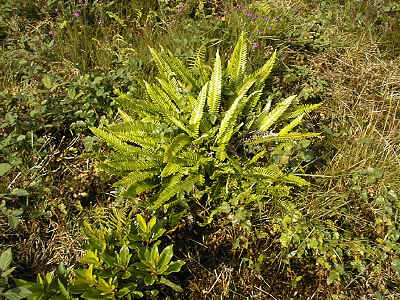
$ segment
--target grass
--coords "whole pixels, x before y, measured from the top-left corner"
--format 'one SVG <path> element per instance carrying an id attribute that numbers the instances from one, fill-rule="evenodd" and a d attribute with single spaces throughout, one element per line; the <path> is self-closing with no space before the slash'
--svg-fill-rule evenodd
<path id="1" fill-rule="evenodd" d="M 284 96 L 297 93 L 304 103 L 325 102 L 321 108 L 307 117 L 306 128 L 323 134 L 298 156 L 298 173 L 306 174 L 312 185 L 309 189 L 296 191 L 289 199 L 262 207 L 259 220 L 252 220 L 251 232 L 222 219 L 206 227 L 197 226 L 197 214 L 187 216 L 168 237 L 175 245 L 175 256 L 186 261 L 185 268 L 173 277 L 185 290 L 174 297 L 182 299 L 398 299 L 400 294 L 399 269 L 396 264 L 400 251 L 397 245 L 400 228 L 398 219 L 400 187 L 399 155 L 400 49 L 400 7 L 396 1 L 319 1 L 271 1 L 268 16 L 258 9 L 238 9 L 235 2 L 203 1 L 204 7 L 199 6 L 200 1 L 172 1 L 166 6 L 163 2 L 119 1 L 108 7 L 106 0 L 93 4 L 75 3 L 65 4 L 53 1 L 1 1 L 0 6 L 0 135 L 0 163 L 8 164 L 0 179 L 0 193 L 5 206 L 0 211 L 0 251 L 12 246 L 16 278 L 32 279 L 37 273 L 51 270 L 60 262 L 75 267 L 84 250 L 85 238 L 80 230 L 83 220 L 93 220 L 97 209 L 130 205 L 114 192 L 111 183 L 116 180 L 96 169 L 95 162 L 108 155 L 109 150 L 92 137 L 87 127 L 117 121 L 114 87 L 139 96 L 143 91 L 139 82 L 153 78 L 155 69 L 147 47 L 161 45 L 187 60 L 201 44 L 207 44 L 206 61 L 211 65 L 214 53 L 219 47 L 223 59 L 229 56 L 240 32 L 245 29 L 251 44 L 249 65 L 255 70 L 277 49 L 279 58 L 271 82 L 274 92 Z M 162 291 L 163 297 L 172 297 L 169 291 Z M 243 1 L 243 6 L 248 8 L 250 3 Z"/>

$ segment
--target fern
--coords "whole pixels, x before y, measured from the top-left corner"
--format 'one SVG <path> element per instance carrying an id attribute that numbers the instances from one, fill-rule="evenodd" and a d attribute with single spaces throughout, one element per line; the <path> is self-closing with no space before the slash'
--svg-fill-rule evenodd
<path id="1" fill-rule="evenodd" d="M 273 142 L 282 142 L 300 140 L 318 136 L 321 134 L 317 133 L 305 133 L 294 132 L 284 135 L 273 135 L 262 137 L 246 142 L 246 144 L 251 145 L 264 143 Z"/>
<path id="2" fill-rule="evenodd" d="M 276 51 L 263 66 L 251 74 L 246 76 L 247 50 L 246 35 L 242 32 L 225 69 L 217 49 L 212 68 L 204 64 L 205 45 L 198 50 L 187 67 L 169 51 L 149 48 L 159 73 L 154 83 L 143 82 L 146 94 L 137 98 L 116 91 L 118 95 L 117 101 L 121 106 L 120 115 L 123 122 L 109 126 L 105 129 L 92 128 L 92 131 L 116 150 L 100 167 L 111 173 L 123 177 L 114 184 L 125 188 L 123 196 L 134 197 L 143 192 L 149 192 L 141 205 L 152 210 L 162 209 L 167 210 L 177 205 L 188 208 L 192 198 L 211 210 L 211 217 L 228 210 L 222 203 L 228 203 L 231 213 L 241 205 L 251 205 L 266 198 L 286 196 L 293 186 L 307 186 L 307 181 L 293 174 L 287 174 L 283 164 L 279 165 L 272 163 L 279 149 L 285 151 L 293 146 L 284 146 L 295 141 L 320 135 L 316 133 L 305 133 L 292 131 L 302 123 L 303 116 L 321 105 L 298 106 L 293 95 L 273 106 L 273 93 L 267 98 L 263 93 L 265 81 L 271 74 L 276 58 Z M 277 145 L 259 145 L 272 142 Z"/>
<path id="3" fill-rule="evenodd" d="M 256 123 L 257 129 L 264 131 L 265 131 L 271 127 L 279 118 L 285 111 L 296 97 L 297 96 L 290 96 L 283 101 L 273 110 L 267 115 L 265 117 L 261 117 Z"/>
<path id="4" fill-rule="evenodd" d="M 198 136 L 201 119 L 202 119 L 204 106 L 207 98 L 208 84 L 207 82 L 203 87 L 198 97 L 197 102 L 194 107 L 189 123 L 194 126 L 193 127 L 197 137 Z"/>
<path id="5" fill-rule="evenodd" d="M 217 51 L 215 60 L 214 64 L 213 73 L 212 73 L 209 87 L 208 94 L 207 102 L 209 109 L 210 113 L 214 115 L 218 113 L 221 99 L 222 83 L 222 75 L 221 60 L 219 54 L 219 52 Z"/>
<path id="6" fill-rule="evenodd" d="M 228 63 L 227 71 L 227 75 L 228 75 L 233 86 L 236 86 L 238 81 L 242 78 L 245 71 L 246 66 L 247 54 L 247 45 L 245 41 L 246 34 L 243 31 L 238 42 L 235 47 L 231 58 Z"/>

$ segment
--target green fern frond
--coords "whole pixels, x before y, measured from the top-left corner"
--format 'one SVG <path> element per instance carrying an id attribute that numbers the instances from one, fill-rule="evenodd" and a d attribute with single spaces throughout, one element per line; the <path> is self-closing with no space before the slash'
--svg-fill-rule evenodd
<path id="1" fill-rule="evenodd" d="M 176 158 L 177 160 L 175 161 L 179 161 L 181 165 L 186 166 L 193 166 L 197 164 L 202 158 L 203 157 L 199 154 L 195 152 L 194 152 L 192 148 L 187 148 L 188 151 L 184 151 L 180 152 L 179 153 Z"/>
<path id="2" fill-rule="evenodd" d="M 227 144 L 220 144 L 219 146 L 215 148 L 216 152 L 216 156 L 220 161 L 224 161 L 227 157 L 226 148 Z"/>
<path id="3" fill-rule="evenodd" d="M 122 110 L 123 109 L 118 108 L 118 113 L 119 113 L 121 117 L 124 122 L 134 122 L 134 118 L 133 118 L 127 114 L 127 113 Z"/>
<path id="4" fill-rule="evenodd" d="M 151 135 L 156 131 L 160 124 L 159 122 L 147 122 L 135 120 L 132 121 L 119 123 L 118 124 L 108 125 L 107 130 L 114 134 L 128 132 L 135 132 L 136 135 Z"/>
<path id="5" fill-rule="evenodd" d="M 291 131 L 300 123 L 304 116 L 304 114 L 303 114 L 299 116 L 287 125 L 282 129 L 279 131 L 278 136 L 284 136 L 288 134 Z"/>
<path id="6" fill-rule="evenodd" d="M 206 52 L 206 44 L 202 44 L 195 52 L 195 53 L 189 60 L 189 69 L 199 76 L 200 82 L 202 87 L 207 82 L 209 77 L 209 73 L 206 67 L 203 65 L 205 60 Z"/>
<path id="7" fill-rule="evenodd" d="M 121 186 L 128 187 L 136 183 L 141 182 L 145 180 L 150 179 L 159 174 L 159 173 L 158 169 L 157 171 L 133 171 L 123 178 L 112 185 L 116 187 Z"/>
<path id="8" fill-rule="evenodd" d="M 176 106 L 170 99 L 166 93 L 158 87 L 159 86 L 149 84 L 145 81 L 145 85 L 147 93 L 150 97 L 154 104 L 156 104 L 160 110 L 161 113 L 165 115 L 172 113 L 180 114 L 180 111 Z"/>
<path id="9" fill-rule="evenodd" d="M 291 119 L 291 118 L 295 118 L 303 114 L 308 113 L 316 109 L 322 105 L 324 103 L 322 102 L 317 104 L 313 104 L 303 105 L 297 106 L 295 110 L 286 112 L 282 117 L 282 120 Z"/>
<path id="10" fill-rule="evenodd" d="M 134 113 L 136 113 L 138 116 L 143 117 L 150 115 L 154 116 L 155 114 L 159 114 L 159 111 L 157 107 L 153 104 L 148 101 L 144 101 L 139 99 L 131 98 L 130 96 L 121 93 L 118 98 L 115 99 L 118 104 L 123 107 L 129 112 Z"/>
<path id="11" fill-rule="evenodd" d="M 182 177 L 180 174 L 175 176 L 171 179 L 170 183 L 159 195 L 158 199 L 152 204 L 152 209 L 156 209 L 158 208 L 167 202 L 177 194 L 185 191 L 188 192 L 193 189 L 196 183 L 200 185 L 204 183 L 204 179 L 202 175 L 198 174 L 192 174 L 188 176 L 181 182 L 180 180 Z"/>
<path id="12" fill-rule="evenodd" d="M 212 73 L 208 91 L 208 95 L 207 102 L 209 108 L 209 112 L 214 115 L 218 113 L 219 111 L 220 103 L 221 99 L 222 83 L 222 70 L 221 61 L 219 53 L 219 51 L 217 50 L 213 71 Z"/>
<path id="13" fill-rule="evenodd" d="M 173 141 L 167 148 L 165 151 L 164 158 L 164 162 L 166 163 L 172 160 L 176 155 L 181 150 L 193 140 L 188 136 L 184 134 L 181 134 L 177 136 L 176 137 Z"/>
<path id="14" fill-rule="evenodd" d="M 309 186 L 310 184 L 309 182 L 302 178 L 293 174 L 289 174 L 287 175 L 282 177 L 283 182 L 288 183 L 294 184 L 301 187 L 305 186 Z"/>
<path id="15" fill-rule="evenodd" d="M 177 58 L 168 50 L 163 57 L 172 71 L 173 71 L 175 75 L 179 77 L 180 81 L 185 84 L 189 83 L 198 90 L 200 88 L 197 81 L 192 75 L 191 71 L 182 63 L 182 61 Z"/>
<path id="16" fill-rule="evenodd" d="M 262 151 L 253 156 L 253 158 L 246 164 L 246 168 L 247 167 L 255 163 L 267 153 L 267 151 L 266 150 L 262 150 Z"/>
<path id="17" fill-rule="evenodd" d="M 168 163 L 164 168 L 161 173 L 161 177 L 167 177 L 172 175 L 176 173 L 182 169 L 182 167 L 178 164 L 172 163 Z"/>
<path id="18" fill-rule="evenodd" d="M 196 137 L 198 136 L 201 119 L 202 119 L 204 106 L 207 98 L 208 84 L 207 82 L 203 87 L 199 95 L 197 100 L 189 122 L 194 128 L 195 134 L 196 132 Z"/>
<path id="19" fill-rule="evenodd" d="M 278 104 L 276 108 L 272 110 L 269 114 L 264 117 L 258 119 L 256 122 L 257 129 L 264 131 L 265 131 L 273 125 L 286 110 L 290 105 L 292 102 L 296 97 L 296 95 L 294 95 L 285 99 L 285 100 Z"/>
<path id="20" fill-rule="evenodd" d="M 160 136 L 156 136 L 146 135 L 136 131 L 137 130 L 131 130 L 133 131 L 115 133 L 116 136 L 124 141 L 130 142 L 138 145 L 146 149 L 155 150 L 164 144 L 164 142 L 161 138 Z"/>
<path id="21" fill-rule="evenodd" d="M 247 55 L 247 45 L 245 41 L 246 34 L 243 31 L 235 47 L 232 55 L 231 58 L 228 63 L 227 72 L 231 82 L 232 82 L 234 87 L 236 84 L 243 75 L 245 71 L 246 67 Z"/>
<path id="22" fill-rule="evenodd" d="M 176 81 L 174 72 L 171 69 L 163 56 L 159 53 L 154 49 L 150 47 L 149 48 L 151 53 L 154 61 L 161 76 L 167 80 L 171 82 L 171 84 L 177 88 L 178 88 L 178 82 Z"/>
<path id="23" fill-rule="evenodd" d="M 260 68 L 251 75 L 251 77 L 253 77 L 257 79 L 257 82 L 263 84 L 264 82 L 269 76 L 272 70 L 276 60 L 276 56 L 277 54 L 276 49 L 268 61 Z"/>
<path id="24" fill-rule="evenodd" d="M 245 143 L 249 145 L 258 144 L 272 142 L 293 141 L 296 140 L 300 140 L 318 136 L 321 134 L 319 133 L 306 133 L 292 132 L 285 135 L 278 136 L 277 134 L 275 135 L 271 135 L 258 138 L 247 142 Z"/>
<path id="25" fill-rule="evenodd" d="M 150 170 L 155 168 L 159 168 L 161 166 L 160 162 L 156 160 L 152 160 L 136 159 L 136 160 L 114 161 L 108 162 L 107 165 L 117 170 L 124 171 L 139 171 Z"/>
<path id="26" fill-rule="evenodd" d="M 220 125 L 220 128 L 218 132 L 216 140 L 218 144 L 227 144 L 232 136 L 234 127 L 236 124 L 236 120 L 241 111 L 246 104 L 249 98 L 248 97 L 244 97 L 247 92 L 251 87 L 254 84 L 255 80 L 247 80 L 241 87 L 238 95 L 229 109 L 226 113 Z"/>
<path id="27" fill-rule="evenodd" d="M 274 165 L 270 165 L 267 167 L 254 167 L 249 170 L 248 173 L 249 176 L 257 176 L 262 177 L 276 181 L 279 177 L 283 176 L 283 173 L 278 166 Z"/>
<path id="28" fill-rule="evenodd" d="M 165 92 L 174 102 L 179 108 L 180 110 L 184 110 L 185 106 L 184 105 L 184 101 L 182 96 L 174 86 L 168 81 L 162 78 L 157 78 L 157 79 L 160 84 L 162 88 Z"/>
<path id="29" fill-rule="evenodd" d="M 125 143 L 120 139 L 114 135 L 103 130 L 94 127 L 90 127 L 90 130 L 96 135 L 104 140 L 112 147 L 117 151 L 129 154 L 143 154 L 142 149 L 138 147 L 132 146 L 126 143 Z"/>

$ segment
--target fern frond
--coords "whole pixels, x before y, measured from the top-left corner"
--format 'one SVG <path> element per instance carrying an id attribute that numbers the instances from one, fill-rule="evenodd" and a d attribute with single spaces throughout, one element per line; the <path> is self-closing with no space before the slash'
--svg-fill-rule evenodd
<path id="1" fill-rule="evenodd" d="M 184 107 L 184 102 L 182 96 L 174 86 L 168 81 L 162 78 L 157 78 L 157 79 L 160 84 L 162 88 L 165 92 L 174 102 L 179 108 L 180 110 L 184 110 L 185 106 Z"/>
<path id="2" fill-rule="evenodd" d="M 227 72 L 231 82 L 233 83 L 234 87 L 238 81 L 244 73 L 246 68 L 247 54 L 247 45 L 245 41 L 245 36 L 246 36 L 244 32 L 243 31 L 235 47 L 232 55 L 231 58 L 228 63 Z"/>
<path id="3" fill-rule="evenodd" d="M 220 126 L 217 136 L 216 140 L 218 144 L 227 144 L 232 136 L 233 134 L 233 129 L 236 123 L 237 116 L 239 115 L 241 111 L 248 101 L 248 97 L 244 97 L 247 92 L 251 87 L 254 84 L 255 80 L 247 80 L 241 87 L 239 91 L 239 95 L 238 95 L 229 109 L 225 114 Z"/>
<path id="4" fill-rule="evenodd" d="M 168 162 L 175 157 L 177 153 L 181 150 L 193 140 L 188 136 L 184 134 L 179 134 L 167 148 L 164 154 L 164 162 L 166 163 Z"/>
<path id="5" fill-rule="evenodd" d="M 155 168 L 159 168 L 161 166 L 160 162 L 156 160 L 152 160 L 136 159 L 136 160 L 114 161 L 108 162 L 107 165 L 117 170 L 124 171 L 139 171 L 150 170 Z"/>
<path id="6" fill-rule="evenodd" d="M 321 103 L 315 104 L 303 105 L 297 106 L 295 110 L 286 112 L 282 117 L 283 120 L 294 118 L 295 118 L 303 114 L 308 113 L 316 109 L 322 105 L 323 103 L 322 101 Z"/>
<path id="7" fill-rule="evenodd" d="M 206 100 L 207 99 L 208 83 L 206 83 L 203 87 L 199 95 L 190 119 L 189 124 L 193 125 L 195 133 L 196 133 L 196 137 L 198 136 L 201 119 L 203 115 L 203 111 Z"/>
<path id="8" fill-rule="evenodd" d="M 191 72 L 182 62 L 182 61 L 177 58 L 173 55 L 171 51 L 168 50 L 163 57 L 167 63 L 169 67 L 180 80 L 182 83 L 186 84 L 190 83 L 191 85 L 197 89 L 199 89 L 198 83 L 196 79 L 193 77 Z"/>
<path id="9" fill-rule="evenodd" d="M 253 156 L 253 158 L 246 164 L 246 168 L 247 167 L 253 164 L 258 161 L 258 160 L 264 156 L 267 151 L 266 150 L 262 150 L 262 151 Z"/>
<path id="10" fill-rule="evenodd" d="M 286 135 L 300 123 L 304 116 L 304 114 L 303 114 L 299 116 L 287 125 L 282 129 L 279 131 L 278 136 L 284 136 Z"/>
<path id="11" fill-rule="evenodd" d="M 151 53 L 154 61 L 155 62 L 159 72 L 162 77 L 171 82 L 171 84 L 177 88 L 178 88 L 178 83 L 174 76 L 175 76 L 174 72 L 173 72 L 163 56 L 154 49 L 150 47 L 149 48 Z M 160 50 L 163 51 L 163 49 Z"/>
<path id="12" fill-rule="evenodd" d="M 248 173 L 249 176 L 257 176 L 262 177 L 273 180 L 274 181 L 278 179 L 279 177 L 283 176 L 283 173 L 278 166 L 274 165 L 270 165 L 266 167 L 254 167 L 249 170 Z"/>
<path id="13" fill-rule="evenodd" d="M 183 168 L 178 164 L 172 163 L 168 163 L 164 168 L 161 173 L 161 177 L 167 177 L 172 175 L 176 173 Z"/>
<path id="14" fill-rule="evenodd" d="M 136 130 L 131 130 L 133 131 L 121 132 L 115 133 L 116 136 L 120 138 L 124 141 L 130 142 L 138 145 L 146 149 L 155 150 L 161 147 L 164 143 L 160 136 L 156 136 L 146 135 Z"/>
<path id="15" fill-rule="evenodd" d="M 142 149 L 138 147 L 132 146 L 126 143 L 125 143 L 120 139 L 114 135 L 103 130 L 94 127 L 90 127 L 90 130 L 96 135 L 104 140 L 112 147 L 116 150 L 120 152 L 131 154 L 142 154 Z"/>
<path id="16" fill-rule="evenodd" d="M 204 84 L 208 81 L 209 77 L 209 73 L 207 68 L 204 64 L 205 59 L 206 55 L 206 43 L 203 43 L 195 52 L 195 53 L 189 60 L 189 69 L 197 75 L 196 77 L 199 77 L 200 81 L 200 86 L 204 86 Z"/>
<path id="17" fill-rule="evenodd" d="M 247 142 L 245 143 L 249 145 L 273 142 L 290 141 L 306 139 L 307 138 L 315 137 L 320 135 L 320 133 L 305 133 L 294 132 L 279 136 L 277 134 L 258 138 Z"/>
<path id="18" fill-rule="evenodd" d="M 293 174 L 289 174 L 285 176 L 284 176 L 281 178 L 285 183 L 289 183 L 294 184 L 301 187 L 305 186 L 309 186 L 310 184 L 309 182 L 302 178 Z"/>
<path id="19" fill-rule="evenodd" d="M 156 170 L 158 171 L 133 171 L 123 178 L 115 183 L 114 184 L 115 187 L 122 186 L 128 187 L 136 183 L 152 178 L 158 175 L 160 171 Z"/>
<path id="20" fill-rule="evenodd" d="M 272 110 L 269 114 L 264 117 L 258 119 L 256 123 L 257 129 L 264 131 L 265 131 L 274 124 L 290 105 L 292 102 L 296 97 L 296 95 L 294 95 L 285 99 L 285 100 L 278 104 L 276 108 Z"/>
<path id="21" fill-rule="evenodd" d="M 213 71 L 212 73 L 208 91 L 208 95 L 207 102 L 209 108 L 209 112 L 214 115 L 218 113 L 219 111 L 220 103 L 221 99 L 222 83 L 222 70 L 221 61 L 219 53 L 219 51 L 217 50 Z"/>
<path id="22" fill-rule="evenodd" d="M 151 135 L 156 131 L 160 124 L 159 122 L 145 122 L 141 120 L 134 120 L 132 121 L 124 122 L 107 126 L 107 130 L 113 133 L 114 134 L 126 132 L 134 132 L 138 135 Z"/>
<path id="23" fill-rule="evenodd" d="M 276 49 L 268 61 L 260 68 L 254 72 L 251 76 L 257 79 L 257 83 L 263 84 L 264 82 L 269 76 L 272 70 L 276 60 L 276 53 L 277 55 Z"/>
<path id="24" fill-rule="evenodd" d="M 122 110 L 123 109 L 118 108 L 118 112 L 121 116 L 122 120 L 125 122 L 134 122 L 134 118 L 133 118 L 127 114 L 127 113 Z"/>
<path id="25" fill-rule="evenodd" d="M 158 208 L 167 202 L 178 193 L 186 191 L 187 192 L 193 189 L 196 183 L 200 184 L 204 184 L 204 179 L 202 175 L 198 174 L 192 174 L 188 176 L 181 183 L 180 179 L 183 177 L 180 174 L 175 176 L 171 179 L 170 183 L 159 195 L 158 199 L 152 204 L 152 209 L 156 209 Z"/>
<path id="26" fill-rule="evenodd" d="M 159 108 L 162 114 L 167 115 L 174 112 L 174 113 L 179 114 L 181 114 L 179 110 L 176 106 L 169 98 L 164 91 L 159 88 L 158 86 L 149 84 L 145 82 L 146 91 L 155 105 L 156 104 Z"/>
<path id="27" fill-rule="evenodd" d="M 153 104 L 148 101 L 144 101 L 139 99 L 131 98 L 130 96 L 121 93 L 116 99 L 116 102 L 123 107 L 129 112 L 136 113 L 138 116 L 143 117 L 150 115 L 154 116 L 155 115 L 159 114 L 159 109 Z"/>
<path id="28" fill-rule="evenodd" d="M 206 53 L 206 49 L 205 44 L 202 44 L 199 48 L 195 50 L 195 54 L 190 58 L 189 59 L 189 69 L 193 71 L 196 71 L 202 68 L 202 65 L 205 59 Z"/>
<path id="29" fill-rule="evenodd" d="M 227 158 L 226 147 L 228 145 L 224 144 L 220 144 L 219 146 L 215 148 L 216 152 L 216 156 L 220 161 L 224 161 Z"/>

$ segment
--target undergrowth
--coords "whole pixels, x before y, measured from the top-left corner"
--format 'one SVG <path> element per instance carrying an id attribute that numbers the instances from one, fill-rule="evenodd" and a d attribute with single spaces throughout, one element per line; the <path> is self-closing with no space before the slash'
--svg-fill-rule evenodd
<path id="1" fill-rule="evenodd" d="M 82 289 L 91 289 L 83 297 L 98 297 L 98 289 L 105 293 L 115 291 L 114 297 L 143 296 L 150 299 L 246 299 L 397 299 L 399 295 L 399 140 L 398 114 L 400 93 L 399 1 L 339 1 L 333 0 L 269 1 L 106 1 L 0 0 L 0 296 L 9 299 L 34 299 L 82 297 Z M 119 163 L 114 152 L 93 135 L 88 127 L 104 129 L 127 142 L 126 147 L 146 149 L 158 164 L 151 170 L 138 170 L 139 159 Z M 265 131 L 254 125 L 268 119 L 268 103 L 271 112 L 294 101 L 280 117 L 296 112 L 294 105 L 319 109 L 300 116 L 278 120 Z M 282 143 L 280 131 L 293 120 L 297 131 L 319 133 L 319 137 Z M 255 74 L 272 56 L 275 63 L 262 88 L 242 74 Z M 248 58 L 228 66 L 238 40 L 247 44 Z M 155 127 L 154 131 L 128 136 L 120 117 L 138 131 L 143 124 Z M 207 103 L 210 87 L 216 88 L 221 79 L 221 101 Z M 154 222 L 153 215 L 157 215 L 157 241 L 141 236 Z M 232 88 L 233 66 L 240 68 L 236 89 Z M 159 103 L 149 111 L 155 100 L 174 98 L 172 106 Z M 166 82 L 179 90 L 177 94 L 165 94 Z M 167 70 L 164 58 L 178 64 L 178 68 Z M 149 136 L 163 140 L 143 147 Z M 136 168 L 115 169 L 117 165 L 134 163 Z M 150 178 L 139 180 L 143 172 L 153 172 Z M 134 170 L 130 183 L 123 177 Z M 97 167 L 104 167 L 115 174 L 111 176 Z M 221 76 L 216 74 L 221 60 Z M 246 101 L 257 106 L 241 106 Z"/>

